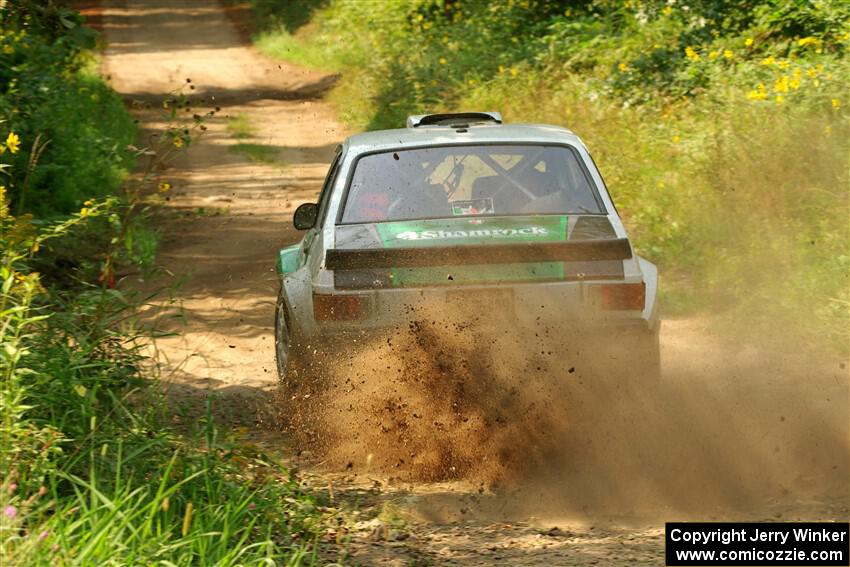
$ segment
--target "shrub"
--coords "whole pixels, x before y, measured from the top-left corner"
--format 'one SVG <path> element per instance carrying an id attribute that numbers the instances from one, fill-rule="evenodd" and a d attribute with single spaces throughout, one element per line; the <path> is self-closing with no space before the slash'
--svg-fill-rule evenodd
<path id="1" fill-rule="evenodd" d="M 41 217 L 65 214 L 80 209 L 85 200 L 112 194 L 117 190 L 133 163 L 133 156 L 127 148 L 135 139 L 135 127 L 121 100 L 94 71 L 95 61 L 86 48 L 93 45 L 93 32 L 81 26 L 81 19 L 77 13 L 57 6 L 50 2 L 43 8 L 37 2 L 24 2 L 13 6 L 8 2 L 0 11 L 0 117 L 5 122 L 5 128 L 18 134 L 22 150 L 17 155 L 3 154 L 0 162 L 13 165 L 13 175 L 5 182 L 13 212 L 31 212 Z"/>

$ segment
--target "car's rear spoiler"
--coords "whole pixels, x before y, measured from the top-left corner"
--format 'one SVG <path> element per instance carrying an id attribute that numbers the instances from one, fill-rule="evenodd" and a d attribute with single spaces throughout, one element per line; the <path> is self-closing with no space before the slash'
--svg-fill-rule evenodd
<path id="1" fill-rule="evenodd" d="M 331 249 L 326 252 L 325 267 L 331 270 L 345 270 L 379 268 L 393 268 L 512 263 L 563 262 L 630 259 L 632 252 L 628 239 L 607 239 L 605 240 L 538 243 L 515 243 L 503 245 L 464 245 L 460 246 L 375 249 Z"/>

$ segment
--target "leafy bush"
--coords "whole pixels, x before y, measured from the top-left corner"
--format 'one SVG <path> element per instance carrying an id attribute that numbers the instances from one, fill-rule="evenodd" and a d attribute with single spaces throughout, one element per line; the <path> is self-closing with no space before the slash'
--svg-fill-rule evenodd
<path id="1" fill-rule="evenodd" d="M 17 155 L 3 154 L 0 162 L 13 165 L 13 174 L 6 183 L 11 206 L 15 212 L 31 212 L 42 217 L 78 211 L 86 200 L 112 194 L 119 186 L 133 162 L 133 156 L 127 148 L 135 139 L 135 126 L 118 95 L 111 91 L 94 71 L 94 59 L 86 49 L 94 44 L 93 32 L 81 26 L 80 14 L 51 3 L 7 3 L 0 10 L 0 119 L 5 121 L 4 128 L 19 135 L 21 150 Z"/>

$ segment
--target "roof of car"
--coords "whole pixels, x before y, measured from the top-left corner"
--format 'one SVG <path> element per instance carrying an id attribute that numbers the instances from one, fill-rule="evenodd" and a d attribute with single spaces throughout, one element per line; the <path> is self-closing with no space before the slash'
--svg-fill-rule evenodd
<path id="1" fill-rule="evenodd" d="M 357 134 L 348 138 L 344 144 L 348 150 L 356 154 L 367 152 L 410 147 L 437 145 L 489 143 L 565 143 L 579 146 L 583 145 L 579 137 L 569 130 L 559 126 L 539 124 L 505 124 L 475 123 L 460 127 L 439 125 L 374 131 Z"/>

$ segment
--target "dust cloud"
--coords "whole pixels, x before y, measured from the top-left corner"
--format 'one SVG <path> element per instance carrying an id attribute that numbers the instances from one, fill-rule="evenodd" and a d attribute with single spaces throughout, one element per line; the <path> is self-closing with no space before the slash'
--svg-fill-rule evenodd
<path id="1" fill-rule="evenodd" d="M 850 461 L 847 369 L 837 360 L 813 362 L 808 354 L 762 349 L 754 345 L 734 345 L 677 321 L 666 321 L 662 341 L 664 372 L 661 382 L 650 381 L 639 366 L 615 373 L 593 365 L 594 353 L 606 345 L 581 343 L 561 333 L 518 328 L 515 322 L 484 320 L 477 314 L 446 313 L 432 307 L 411 312 L 409 325 L 380 336 L 348 338 L 345 349 L 329 354 L 282 390 L 275 403 L 278 416 L 300 447 L 317 454 L 327 469 L 380 476 L 401 482 L 463 481 L 480 489 L 479 509 L 495 505 L 485 497 L 497 493 L 500 514 L 593 516 L 597 515 L 698 514 L 702 519 L 734 510 L 771 518 L 791 513 L 798 503 L 817 501 L 845 508 L 850 498 Z"/>

